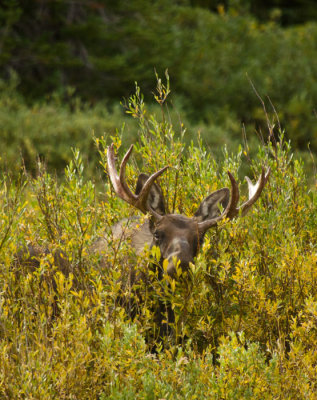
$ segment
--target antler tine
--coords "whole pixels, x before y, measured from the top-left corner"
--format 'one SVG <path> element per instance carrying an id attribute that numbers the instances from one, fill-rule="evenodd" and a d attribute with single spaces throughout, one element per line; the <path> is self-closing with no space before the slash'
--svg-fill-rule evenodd
<path id="1" fill-rule="evenodd" d="M 237 203 L 238 205 L 239 197 L 239 190 L 238 185 L 232 174 L 228 171 L 228 175 L 231 183 L 231 190 L 230 199 L 228 204 L 226 208 L 221 215 L 215 218 L 211 219 L 201 222 L 198 223 L 198 230 L 202 233 L 206 232 L 207 230 L 213 226 L 214 226 L 220 221 L 225 218 L 232 218 L 236 215 L 238 214 Z"/>
<path id="2" fill-rule="evenodd" d="M 265 170 L 263 166 L 262 165 L 262 169 L 260 177 L 255 185 L 253 185 L 250 179 L 246 175 L 245 179 L 247 180 L 249 192 L 249 199 L 239 207 L 239 213 L 241 209 L 241 214 L 242 216 L 246 215 L 246 214 L 252 206 L 257 200 L 260 196 L 263 189 L 268 180 L 271 171 L 270 167 L 265 174 Z"/>
<path id="3" fill-rule="evenodd" d="M 130 199 L 131 198 L 135 199 L 138 197 L 132 193 L 129 187 L 126 182 L 126 177 L 125 173 L 126 169 L 126 165 L 128 161 L 133 150 L 133 146 L 132 144 L 123 158 L 120 166 L 119 179 L 125 192 L 126 192 Z"/>
<path id="4" fill-rule="evenodd" d="M 232 174 L 228 170 L 228 174 L 231 184 L 231 194 L 229 203 L 226 209 L 223 214 L 225 214 L 224 216 L 230 219 L 237 215 L 238 211 L 237 206 L 239 199 L 240 195 L 239 194 L 239 190 L 238 185 L 235 179 Z"/>
<path id="5" fill-rule="evenodd" d="M 150 176 L 147 180 L 142 188 L 140 193 L 136 195 L 132 192 L 127 184 L 125 175 L 126 165 L 128 161 L 133 149 L 133 145 L 131 145 L 129 149 L 123 158 L 120 167 L 119 176 L 115 164 L 114 145 L 112 144 L 108 147 L 107 154 L 107 159 L 109 176 L 115 191 L 118 196 L 122 199 L 140 210 L 144 213 L 151 212 L 153 215 L 154 211 L 147 206 L 147 200 L 151 187 L 154 182 L 169 166 L 166 166 Z"/>
<path id="6" fill-rule="evenodd" d="M 148 208 L 147 204 L 147 200 L 151 187 L 154 182 L 168 167 L 169 166 L 166 166 L 154 173 L 149 177 L 143 186 L 140 193 L 139 193 L 137 202 L 138 206 L 138 208 L 146 210 L 145 211 L 145 212 L 149 211 L 151 213 L 157 218 L 157 216 L 155 212 L 150 208 Z"/>
<path id="7" fill-rule="evenodd" d="M 125 178 L 125 167 L 133 148 L 133 145 L 131 145 L 128 151 L 125 155 L 122 161 L 120 168 L 120 176 L 118 175 L 115 163 L 114 146 L 113 143 L 107 148 L 107 155 L 108 171 L 111 182 L 117 195 L 122 199 L 132 205 L 134 205 L 137 199 L 137 197 L 131 191 L 126 183 Z"/>

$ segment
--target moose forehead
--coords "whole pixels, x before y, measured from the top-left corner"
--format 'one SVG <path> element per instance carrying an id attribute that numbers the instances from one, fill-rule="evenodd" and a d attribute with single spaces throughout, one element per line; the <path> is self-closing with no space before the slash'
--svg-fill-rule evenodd
<path id="1" fill-rule="evenodd" d="M 190 232 L 197 233 L 197 223 L 194 218 L 189 218 L 185 216 L 176 214 L 167 214 L 169 215 L 164 215 L 162 219 L 156 223 L 155 227 L 158 231 L 158 229 L 166 230 L 168 231 L 172 229 L 176 229 L 184 232 L 184 233 L 189 231 Z"/>

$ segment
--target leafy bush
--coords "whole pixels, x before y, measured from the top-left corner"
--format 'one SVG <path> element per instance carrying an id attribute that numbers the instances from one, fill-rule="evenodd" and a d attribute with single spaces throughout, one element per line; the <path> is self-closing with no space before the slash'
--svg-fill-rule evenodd
<path id="1" fill-rule="evenodd" d="M 140 171 L 152 172 L 165 165 L 172 167 L 159 179 L 170 209 L 191 216 L 200 200 L 210 192 L 228 184 L 226 172 L 229 168 L 240 181 L 240 171 L 246 163 L 253 177 L 258 176 L 261 164 L 272 168 L 270 181 L 253 209 L 245 218 L 223 223 L 208 235 L 194 265 L 176 281 L 167 276 L 160 280 L 152 267 L 159 257 L 155 248 L 137 257 L 127 243 L 117 242 L 111 234 L 111 225 L 135 211 L 116 198 L 107 179 L 100 194 L 92 181 L 85 179 L 84 164 L 79 151 L 74 151 L 73 160 L 65 170 L 64 180 L 58 181 L 40 165 L 37 178 L 22 176 L 17 182 L 3 175 L 0 189 L 0 279 L 2 290 L 0 296 L 0 393 L 3 398 L 56 398 L 145 399 L 166 398 L 269 399 L 273 398 L 314 399 L 317 387 L 316 372 L 316 279 L 316 190 L 307 186 L 302 162 L 293 159 L 290 147 L 281 134 L 279 140 L 260 145 L 256 158 L 248 163 L 248 148 L 233 155 L 227 153 L 221 162 L 217 163 L 201 141 L 186 148 L 182 136 L 178 138 L 166 117 L 159 122 L 147 109 L 138 90 L 128 103 L 128 110 L 139 123 L 139 133 L 134 161 L 128 164 L 127 179 L 132 185 Z M 172 335 L 159 340 L 154 308 L 160 302 L 170 302 L 176 315 Z M 106 170 L 105 155 L 107 142 L 113 141 L 118 152 L 125 151 L 121 136 L 114 133 L 111 138 L 97 140 L 102 165 Z M 143 279 L 130 286 L 127 278 L 134 267 L 143 272 Z M 158 88 L 157 99 L 165 116 L 164 104 L 167 89 L 161 84 Z M 93 251 L 96 240 L 102 236 L 102 253 Z M 33 253 L 36 259 L 30 259 L 25 249 L 31 245 L 36 248 Z"/>

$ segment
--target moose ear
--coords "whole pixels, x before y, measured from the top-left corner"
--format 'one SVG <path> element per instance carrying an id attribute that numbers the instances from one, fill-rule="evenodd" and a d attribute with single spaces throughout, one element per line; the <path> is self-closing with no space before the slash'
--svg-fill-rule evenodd
<path id="1" fill-rule="evenodd" d="M 223 188 L 216 191 L 211 194 L 203 200 L 195 214 L 194 214 L 199 223 L 200 222 L 210 219 L 212 219 L 220 215 L 219 205 L 220 203 L 225 210 L 229 202 L 230 192 L 228 188 Z"/>
<path id="2" fill-rule="evenodd" d="M 163 193 L 161 188 L 155 181 L 152 185 L 148 196 L 147 203 L 151 208 L 153 210 L 159 214 L 164 216 L 165 212 L 164 198 Z M 135 193 L 137 195 L 140 193 L 142 188 L 149 177 L 147 174 L 141 173 L 138 178 Z"/>

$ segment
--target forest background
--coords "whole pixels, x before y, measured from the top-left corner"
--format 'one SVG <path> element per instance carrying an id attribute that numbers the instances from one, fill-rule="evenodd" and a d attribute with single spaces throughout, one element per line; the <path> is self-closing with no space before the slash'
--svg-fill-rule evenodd
<path id="1" fill-rule="evenodd" d="M 156 83 L 155 71 L 162 77 L 168 68 L 172 91 L 170 99 L 170 118 L 176 125 L 181 118 L 187 129 L 187 141 L 195 140 L 198 133 L 216 157 L 225 145 L 233 150 L 247 138 L 251 149 L 257 133 L 259 137 L 267 120 L 259 95 L 266 104 L 267 110 L 274 111 L 294 150 L 305 159 L 307 170 L 312 171 L 311 153 L 317 152 L 316 104 L 317 100 L 317 9 L 314 0 L 298 1 L 275 0 L 265 1 L 236 0 L 230 1 L 204 0 L 111 1 L 107 0 L 82 1 L 4 0 L 0 7 L 0 125 L 2 152 L 1 168 L 20 168 L 22 157 L 28 170 L 34 171 L 38 154 L 47 161 L 48 169 L 61 172 L 72 157 L 71 147 L 79 148 L 89 165 L 88 172 L 95 175 L 98 156 L 92 136 L 110 135 L 125 124 L 123 135 L 126 144 L 134 142 L 137 136 L 137 125 L 126 116 L 125 107 L 121 105 L 135 89 L 135 82 L 139 83 L 147 101 L 151 96 Z M 152 111 L 160 115 L 159 107 L 152 105 Z"/>

